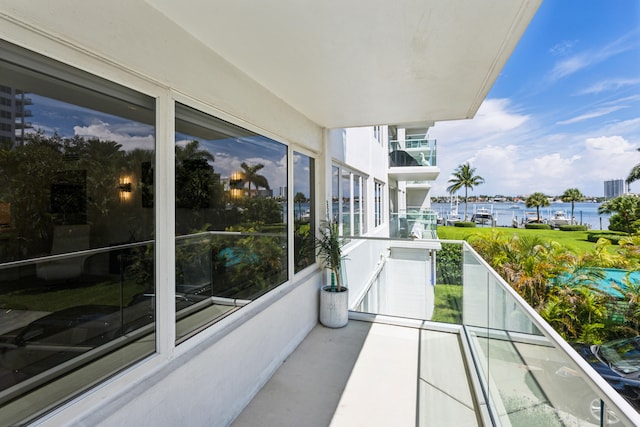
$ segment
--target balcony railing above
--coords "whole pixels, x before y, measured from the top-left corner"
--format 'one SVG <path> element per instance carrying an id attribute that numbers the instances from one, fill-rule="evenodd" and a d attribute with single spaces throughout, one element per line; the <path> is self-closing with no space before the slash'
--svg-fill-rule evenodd
<path id="1" fill-rule="evenodd" d="M 436 166 L 436 139 L 431 139 L 423 138 L 421 139 L 395 140 L 389 141 L 389 166 L 392 167 L 431 166 Z"/>
<path id="2" fill-rule="evenodd" d="M 437 239 L 437 213 L 430 209 L 419 210 L 418 209 L 403 212 L 391 213 L 390 218 L 390 237 L 395 238 L 433 239 Z"/>

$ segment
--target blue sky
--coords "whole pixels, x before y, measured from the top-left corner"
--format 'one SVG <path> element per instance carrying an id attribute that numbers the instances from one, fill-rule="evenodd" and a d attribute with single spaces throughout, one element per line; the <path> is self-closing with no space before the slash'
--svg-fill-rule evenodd
<path id="1" fill-rule="evenodd" d="M 587 196 L 603 196 L 604 180 L 626 178 L 630 170 L 640 159 L 640 98 L 640 0 L 544 0 L 542 4 L 475 117 L 470 120 L 437 123 L 430 131 L 430 137 L 438 139 L 438 163 L 441 173 L 432 190 L 432 196 L 445 195 L 451 173 L 460 163 L 469 162 L 486 181 L 470 194 L 505 195 L 525 195 L 539 191 L 551 196 L 561 194 L 568 188 L 577 188 Z M 640 193 L 640 182 L 631 185 L 631 191 Z"/>

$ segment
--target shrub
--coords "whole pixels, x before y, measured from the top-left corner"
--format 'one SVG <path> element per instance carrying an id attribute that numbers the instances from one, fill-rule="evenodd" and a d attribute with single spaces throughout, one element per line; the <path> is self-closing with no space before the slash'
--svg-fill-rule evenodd
<path id="1" fill-rule="evenodd" d="M 470 222 L 458 221 L 460 222 L 455 222 L 454 225 L 456 227 L 464 227 L 471 228 L 476 227 L 476 224 L 474 222 Z"/>
<path id="2" fill-rule="evenodd" d="M 603 238 L 608 240 L 614 245 L 618 245 L 620 240 L 626 236 L 614 235 L 602 235 L 604 236 L 600 236 L 600 238 Z"/>
<path id="3" fill-rule="evenodd" d="M 588 229 L 586 225 L 572 224 L 574 225 L 561 225 L 559 228 L 560 231 L 587 231 L 587 229 Z"/>
<path id="4" fill-rule="evenodd" d="M 528 223 L 524 225 L 526 229 L 533 229 L 546 230 L 550 230 L 551 228 L 552 227 L 548 224 L 532 223 Z"/>
<path id="5" fill-rule="evenodd" d="M 601 230 L 599 231 L 589 232 L 587 235 L 587 240 L 590 242 L 595 243 L 601 238 L 609 239 L 612 243 L 617 244 L 621 237 L 628 235 L 623 232 L 609 231 L 605 231 Z"/>
<path id="6" fill-rule="evenodd" d="M 442 242 L 441 250 L 437 253 L 436 274 L 436 282 L 440 284 L 462 285 L 462 245 L 455 243 L 448 243 Z"/>

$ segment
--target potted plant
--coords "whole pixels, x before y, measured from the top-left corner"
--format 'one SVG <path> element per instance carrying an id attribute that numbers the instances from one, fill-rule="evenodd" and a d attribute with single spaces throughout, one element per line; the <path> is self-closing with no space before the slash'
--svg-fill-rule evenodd
<path id="1" fill-rule="evenodd" d="M 348 321 L 348 288 L 342 284 L 341 263 L 345 258 L 342 251 L 342 247 L 344 242 L 339 235 L 339 225 L 330 216 L 328 206 L 327 207 L 327 219 L 321 222 L 319 236 L 315 238 L 317 253 L 324 268 L 328 269 L 330 274 L 330 284 L 322 287 L 320 294 L 320 322 L 325 326 L 333 328 L 337 328 L 345 326 Z"/>

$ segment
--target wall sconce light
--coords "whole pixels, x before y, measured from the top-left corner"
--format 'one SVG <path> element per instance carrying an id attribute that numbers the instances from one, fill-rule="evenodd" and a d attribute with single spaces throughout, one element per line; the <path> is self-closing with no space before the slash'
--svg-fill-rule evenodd
<path id="1" fill-rule="evenodd" d="M 132 186 L 131 179 L 128 175 L 120 178 L 118 187 L 119 191 L 120 201 L 123 202 L 127 201 L 131 198 Z"/>
<path id="2" fill-rule="evenodd" d="M 244 175 L 240 172 L 235 172 L 231 174 L 229 180 L 229 184 L 230 196 L 232 200 L 236 200 L 243 197 L 244 191 Z"/>

